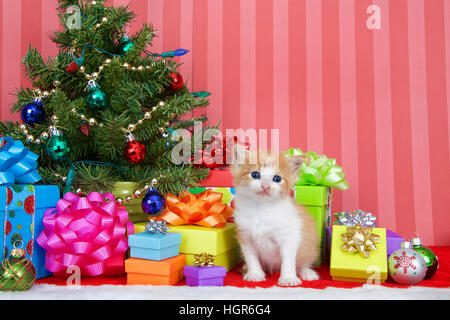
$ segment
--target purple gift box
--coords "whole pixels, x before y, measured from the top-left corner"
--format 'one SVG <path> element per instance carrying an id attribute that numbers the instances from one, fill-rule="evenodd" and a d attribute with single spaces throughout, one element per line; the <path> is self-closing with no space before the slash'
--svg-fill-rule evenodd
<path id="1" fill-rule="evenodd" d="M 184 275 L 186 278 L 186 285 L 191 286 L 224 286 L 223 280 L 226 275 L 226 267 L 218 266 L 201 267 L 195 266 L 184 266 Z"/>
<path id="2" fill-rule="evenodd" d="M 388 229 L 386 229 L 387 251 L 387 257 L 389 260 L 389 256 L 395 251 L 401 248 L 401 243 L 406 240 L 405 239 L 394 232 Z M 328 252 L 329 254 L 331 250 L 332 228 L 333 227 L 327 227 L 326 230 L 326 240 Z"/>
<path id="3" fill-rule="evenodd" d="M 394 232 L 388 229 L 386 229 L 387 247 L 387 256 L 389 260 L 389 256 L 395 251 L 401 248 L 401 243 L 405 241 L 405 239 Z"/>

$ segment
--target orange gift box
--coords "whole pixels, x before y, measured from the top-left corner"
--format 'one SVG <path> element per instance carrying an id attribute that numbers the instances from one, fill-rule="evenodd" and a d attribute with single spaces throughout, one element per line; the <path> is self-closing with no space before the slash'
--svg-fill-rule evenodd
<path id="1" fill-rule="evenodd" d="M 180 281 L 184 278 L 183 269 L 186 263 L 186 259 L 185 255 L 182 254 L 165 260 L 158 261 L 130 258 L 125 261 L 125 271 L 127 274 L 127 285 L 173 285 Z"/>

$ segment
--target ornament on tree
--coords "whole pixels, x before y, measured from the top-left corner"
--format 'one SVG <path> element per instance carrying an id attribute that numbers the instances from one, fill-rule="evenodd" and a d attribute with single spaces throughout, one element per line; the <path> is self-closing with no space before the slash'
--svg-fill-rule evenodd
<path id="1" fill-rule="evenodd" d="M 107 107 L 109 107 L 110 103 L 110 99 L 107 93 L 101 89 L 99 85 L 93 80 L 88 81 L 88 94 L 86 99 L 88 107 L 92 109 L 101 110 Z"/>
<path id="2" fill-rule="evenodd" d="M 427 266 L 422 256 L 417 252 L 413 249 L 410 242 L 402 242 L 401 248 L 392 253 L 388 261 L 388 269 L 390 277 L 396 282 L 400 284 L 409 285 L 414 285 L 422 281 L 425 277 L 427 270 Z"/>
<path id="3" fill-rule="evenodd" d="M 38 98 L 36 98 L 29 104 L 25 105 L 22 109 L 21 114 L 22 122 L 32 127 L 43 122 L 44 121 L 46 116 L 44 108 L 44 104 L 41 97 Z"/>
<path id="4" fill-rule="evenodd" d="M 164 197 L 159 191 L 152 187 L 152 188 L 148 189 L 147 193 L 146 194 L 142 200 L 142 207 L 143 211 L 151 216 L 155 217 L 161 214 L 165 207 L 165 205 L 166 201 Z"/>
<path id="5" fill-rule="evenodd" d="M 176 92 L 180 90 L 183 87 L 184 83 L 182 76 L 178 73 L 173 72 L 171 73 L 170 74 L 171 83 L 167 86 L 166 87 L 167 90 L 171 92 Z"/>
<path id="6" fill-rule="evenodd" d="M 435 274 L 439 267 L 439 262 L 438 258 L 434 252 L 429 248 L 425 246 L 422 245 L 422 242 L 420 238 L 413 238 L 411 241 L 414 250 L 420 254 L 423 258 L 427 266 L 427 270 L 426 274 L 425 279 L 429 279 L 430 278 Z"/>
<path id="7" fill-rule="evenodd" d="M 66 71 L 67 72 L 71 73 L 77 71 L 80 66 L 84 63 L 84 58 L 80 57 L 75 59 L 67 66 Z"/>
<path id="8" fill-rule="evenodd" d="M 80 126 L 80 130 L 84 135 L 89 136 L 90 132 L 90 125 L 86 122 L 88 121 L 82 121 Z"/>
<path id="9" fill-rule="evenodd" d="M 127 137 L 127 142 L 124 149 L 124 158 L 129 162 L 132 164 L 137 164 L 144 160 L 146 155 L 146 149 L 145 145 L 135 139 L 133 135 L 130 132 Z"/>
<path id="10" fill-rule="evenodd" d="M 135 44 L 134 43 L 128 35 L 124 35 L 120 41 L 119 53 L 120 55 L 124 55 L 128 53 L 131 50 L 135 48 Z"/>
<path id="11" fill-rule="evenodd" d="M 22 291 L 30 289 L 34 283 L 36 279 L 36 270 L 33 264 L 30 260 L 25 257 L 25 249 L 16 248 L 16 243 L 19 242 L 23 245 L 23 241 L 16 241 L 14 244 L 14 249 L 12 249 L 9 257 L 3 261 L 0 267 L 0 291 Z"/>
<path id="12" fill-rule="evenodd" d="M 167 142 L 165 143 L 167 148 L 169 149 L 172 143 L 171 141 L 171 137 L 169 133 L 168 132 L 164 132 L 162 135 L 162 138 Z"/>
<path id="13" fill-rule="evenodd" d="M 48 142 L 46 147 L 47 149 L 47 153 L 52 159 L 57 160 L 65 160 L 70 153 L 71 149 L 69 145 L 68 140 L 64 136 L 61 130 L 59 130 L 53 127 L 50 131 L 50 138 Z"/>

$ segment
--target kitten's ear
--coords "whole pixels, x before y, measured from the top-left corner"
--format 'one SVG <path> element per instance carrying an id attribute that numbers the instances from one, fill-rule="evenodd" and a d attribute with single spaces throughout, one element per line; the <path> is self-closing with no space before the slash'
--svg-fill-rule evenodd
<path id="1" fill-rule="evenodd" d="M 305 159 L 303 156 L 295 155 L 297 156 L 288 156 L 286 157 L 290 164 L 293 171 L 292 170 L 292 174 L 295 176 L 297 175 L 300 168 Z"/>

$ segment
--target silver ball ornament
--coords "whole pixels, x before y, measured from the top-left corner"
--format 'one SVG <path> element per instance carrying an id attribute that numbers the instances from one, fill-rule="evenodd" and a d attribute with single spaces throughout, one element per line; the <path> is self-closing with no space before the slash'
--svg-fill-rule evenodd
<path id="1" fill-rule="evenodd" d="M 422 281 L 425 277 L 427 270 L 427 266 L 425 261 L 421 255 L 412 248 L 409 242 L 402 242 L 402 248 L 397 250 L 390 255 L 388 262 L 388 269 L 390 277 L 396 282 L 400 284 L 409 285 L 413 285 L 417 284 Z"/>

